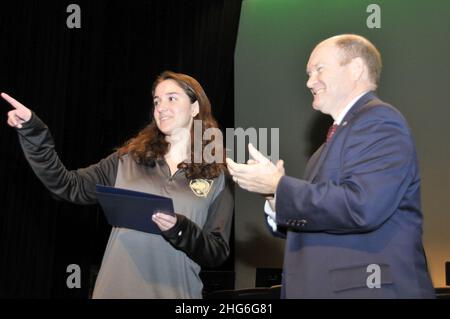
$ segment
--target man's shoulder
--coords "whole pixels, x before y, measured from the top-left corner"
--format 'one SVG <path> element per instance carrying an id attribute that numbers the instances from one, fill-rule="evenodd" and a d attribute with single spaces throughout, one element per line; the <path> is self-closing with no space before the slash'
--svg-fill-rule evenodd
<path id="1" fill-rule="evenodd" d="M 354 122 L 370 120 L 371 121 L 393 121 L 401 123 L 407 126 L 407 121 L 399 110 L 391 104 L 386 102 L 376 96 L 367 102 L 359 108 L 356 111 L 354 115 Z"/>
<path id="2" fill-rule="evenodd" d="M 352 138 L 361 138 L 368 135 L 379 136 L 380 133 L 385 134 L 395 134 L 398 138 L 407 137 L 408 141 L 412 137 L 412 133 L 407 121 L 400 111 L 392 105 L 383 101 L 379 98 L 375 97 L 359 107 L 354 113 L 352 117 L 348 119 L 346 124 L 347 128 L 347 136 L 352 136 Z"/>

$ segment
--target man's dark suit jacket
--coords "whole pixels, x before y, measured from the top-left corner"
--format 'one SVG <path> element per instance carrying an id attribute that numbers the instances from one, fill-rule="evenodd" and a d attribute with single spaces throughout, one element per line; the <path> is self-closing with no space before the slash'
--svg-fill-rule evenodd
<path id="1" fill-rule="evenodd" d="M 420 180 L 417 157 L 411 133 L 403 116 L 393 107 L 378 99 L 372 91 L 361 97 L 347 113 L 332 139 L 320 147 L 307 164 L 304 180 L 283 176 L 276 190 L 276 220 L 279 227 L 287 229 L 283 277 L 282 296 L 286 298 L 433 298 L 434 292 L 427 269 L 427 265 L 422 243 L 422 218 L 420 198 Z M 381 288 L 369 288 L 366 282 L 375 283 L 371 263 L 379 266 Z"/>

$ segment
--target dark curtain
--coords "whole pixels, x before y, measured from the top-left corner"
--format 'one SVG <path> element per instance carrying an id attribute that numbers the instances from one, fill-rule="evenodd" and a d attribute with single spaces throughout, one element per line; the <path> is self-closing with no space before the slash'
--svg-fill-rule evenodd
<path id="1" fill-rule="evenodd" d="M 68 169 L 84 167 L 96 162 L 107 155 L 146 125 L 150 117 L 151 99 L 151 85 L 156 76 L 165 69 L 190 74 L 202 84 L 212 103 L 214 113 L 222 128 L 233 127 L 233 80 L 234 54 L 241 4 L 241 0 L 221 0 L 95 1 L 17 1 L 0 3 L 0 91 L 8 93 L 35 111 L 49 126 L 56 142 L 56 149 Z M 78 206 L 68 203 L 56 201 L 34 175 L 23 157 L 15 130 L 6 125 L 6 113 L 11 109 L 3 99 L 0 103 L 2 118 L 0 128 L 0 188 L 0 297 L 62 298 L 87 297 L 103 254 L 110 230 L 98 206 Z M 66 284 L 68 264 L 77 264 L 81 267 L 82 289 L 68 289 Z M 66 8 L 72 2 L 81 7 L 81 29 L 68 29 Z M 219 270 L 234 270 L 234 261 L 232 256 Z"/>

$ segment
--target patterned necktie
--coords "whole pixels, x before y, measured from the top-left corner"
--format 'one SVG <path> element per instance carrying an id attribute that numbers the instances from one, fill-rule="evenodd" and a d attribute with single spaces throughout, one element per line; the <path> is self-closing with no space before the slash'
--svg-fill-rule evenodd
<path id="1" fill-rule="evenodd" d="M 326 143 L 328 143 L 332 138 L 335 133 L 338 126 L 337 124 L 333 124 L 329 129 L 327 135 Z"/>

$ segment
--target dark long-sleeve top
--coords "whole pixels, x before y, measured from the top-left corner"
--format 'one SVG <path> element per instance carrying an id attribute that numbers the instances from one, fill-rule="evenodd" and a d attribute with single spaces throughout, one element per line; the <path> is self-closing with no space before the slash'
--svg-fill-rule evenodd
<path id="1" fill-rule="evenodd" d="M 54 141 L 48 128 L 34 113 L 31 119 L 18 130 L 20 142 L 26 158 L 35 173 L 45 186 L 57 197 L 78 204 L 93 204 L 97 202 L 95 190 L 96 183 L 166 196 L 172 198 L 177 216 L 177 222 L 173 228 L 158 235 L 113 226 L 94 291 L 93 298 L 201 298 L 202 283 L 199 277 L 200 266 L 210 267 L 219 265 L 227 258 L 229 251 L 228 241 L 231 227 L 233 207 L 233 199 L 223 174 L 216 178 L 209 180 L 202 179 L 192 180 L 187 179 L 184 170 L 178 170 L 173 176 L 164 159 L 157 160 L 154 166 L 139 164 L 127 155 L 120 157 L 114 153 L 97 163 L 86 168 L 68 171 L 56 154 Z"/>

